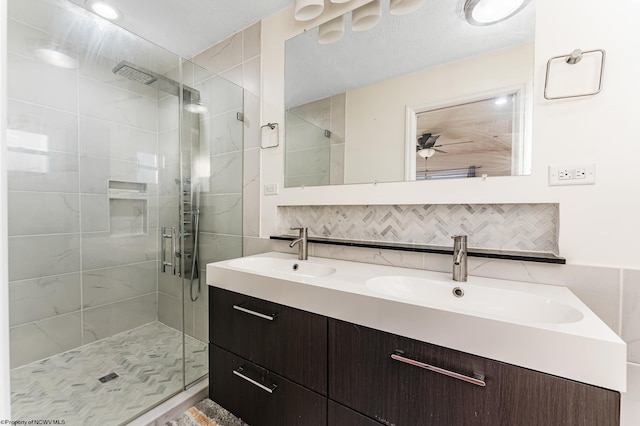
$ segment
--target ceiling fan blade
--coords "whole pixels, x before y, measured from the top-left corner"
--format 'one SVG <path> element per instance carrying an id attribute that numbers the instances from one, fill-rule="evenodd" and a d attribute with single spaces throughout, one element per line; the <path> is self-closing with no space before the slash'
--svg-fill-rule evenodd
<path id="1" fill-rule="evenodd" d="M 443 151 L 443 150 L 436 148 L 431 148 L 435 150 L 434 151 L 441 153 L 448 153 L 447 151 Z"/>
<path id="2" fill-rule="evenodd" d="M 468 140 L 470 141 L 465 141 L 449 143 L 437 145 L 437 147 L 453 145 L 458 144 L 470 143 L 475 142 L 472 140 Z"/>
<path id="3" fill-rule="evenodd" d="M 429 136 L 429 137 L 425 145 L 426 148 L 433 148 L 438 139 L 441 135 L 435 135 L 433 136 Z"/>

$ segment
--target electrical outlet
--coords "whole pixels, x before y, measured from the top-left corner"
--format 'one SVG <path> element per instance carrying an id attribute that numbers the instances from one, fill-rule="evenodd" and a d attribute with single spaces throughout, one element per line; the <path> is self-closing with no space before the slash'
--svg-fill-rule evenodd
<path id="1" fill-rule="evenodd" d="M 568 180 L 573 179 L 573 170 L 565 168 L 562 168 L 558 170 L 558 179 L 561 180 Z"/>
<path id="2" fill-rule="evenodd" d="M 588 165 L 560 166 L 549 166 L 549 186 L 564 185 L 578 185 L 595 184 L 595 164 L 590 164 Z"/>
<path id="3" fill-rule="evenodd" d="M 277 195 L 278 193 L 278 185 L 277 183 L 273 183 L 271 184 L 265 184 L 263 188 L 263 191 L 264 195 Z"/>

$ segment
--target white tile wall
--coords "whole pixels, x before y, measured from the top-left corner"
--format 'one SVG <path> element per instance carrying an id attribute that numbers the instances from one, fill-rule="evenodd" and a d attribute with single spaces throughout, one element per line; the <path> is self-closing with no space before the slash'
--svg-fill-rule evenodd
<path id="1" fill-rule="evenodd" d="M 78 52 L 79 69 L 62 69 L 40 62 L 33 53 L 34 43 L 50 39 L 52 35 L 10 19 L 9 24 L 9 91 L 8 95 L 9 161 L 10 272 L 11 363 L 14 367 L 73 348 L 82 344 L 156 319 L 158 202 L 155 198 L 157 190 L 158 138 L 158 90 L 112 74 L 117 60 L 86 51 Z M 109 179 L 147 183 L 148 234 L 138 237 L 110 237 L 108 183 Z M 94 322 L 83 327 L 82 318 Z M 54 40 L 72 47 L 65 40 Z"/>

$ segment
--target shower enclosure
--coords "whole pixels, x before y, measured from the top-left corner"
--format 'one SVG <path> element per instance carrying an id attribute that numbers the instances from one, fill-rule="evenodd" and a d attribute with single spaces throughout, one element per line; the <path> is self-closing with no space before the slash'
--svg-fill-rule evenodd
<path id="1" fill-rule="evenodd" d="M 207 339 L 208 314 L 205 263 L 242 256 L 242 219 L 243 89 L 107 21 L 66 0 L 8 0 L 8 142 L 9 284 L 12 420 L 53 419 L 72 424 L 122 424 L 188 387 L 208 373 Z"/>

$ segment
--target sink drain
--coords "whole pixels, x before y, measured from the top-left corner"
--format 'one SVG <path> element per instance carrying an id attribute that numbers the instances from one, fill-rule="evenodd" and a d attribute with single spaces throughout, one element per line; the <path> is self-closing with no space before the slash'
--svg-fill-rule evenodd
<path id="1" fill-rule="evenodd" d="M 463 289 L 459 287 L 455 287 L 452 291 L 452 292 L 454 296 L 459 298 L 464 296 L 464 291 Z"/>
<path id="2" fill-rule="evenodd" d="M 298 263 L 294 263 L 292 267 L 293 271 L 297 271 L 299 269 L 299 265 Z"/>

